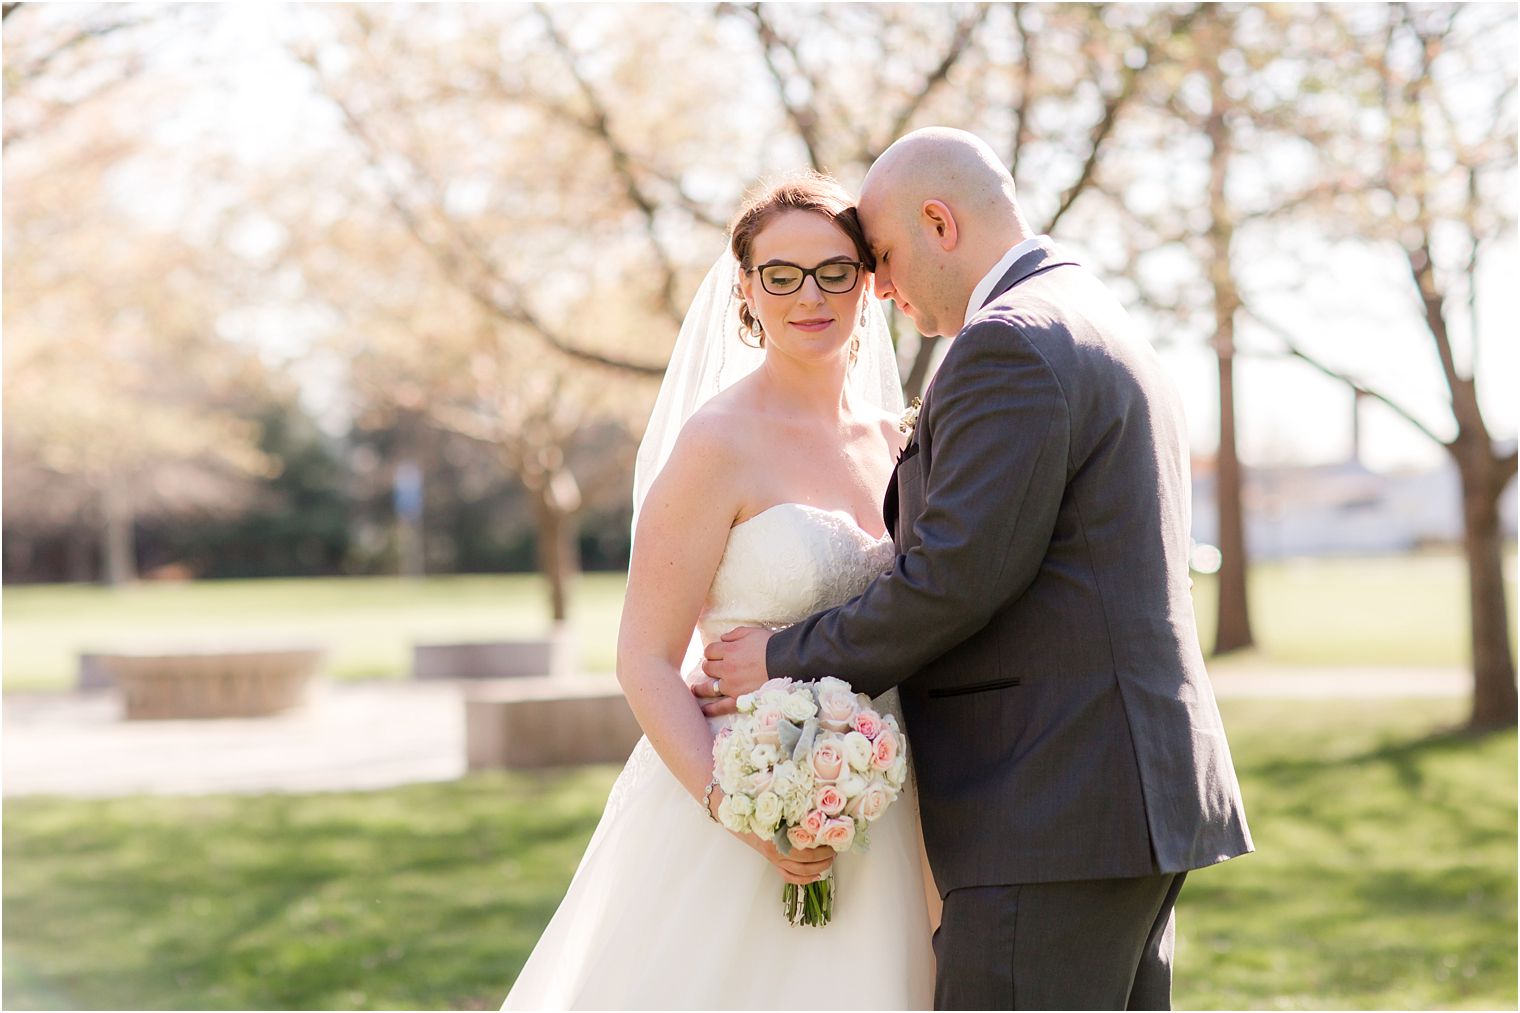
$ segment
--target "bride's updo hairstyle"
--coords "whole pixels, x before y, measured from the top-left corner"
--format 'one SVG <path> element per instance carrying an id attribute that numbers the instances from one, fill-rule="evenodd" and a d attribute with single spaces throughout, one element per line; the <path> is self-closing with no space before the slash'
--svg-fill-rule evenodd
<path id="1" fill-rule="evenodd" d="M 874 258 L 867 243 L 851 196 L 837 180 L 830 176 L 811 170 L 770 185 L 762 184 L 750 192 L 729 227 L 731 252 L 744 272 L 753 269 L 752 249 L 755 238 L 773 218 L 790 211 L 803 211 L 821 215 L 835 225 L 849 237 L 866 271 L 874 271 Z M 747 305 L 741 301 L 739 307 L 741 330 L 753 332 L 756 322 Z"/>

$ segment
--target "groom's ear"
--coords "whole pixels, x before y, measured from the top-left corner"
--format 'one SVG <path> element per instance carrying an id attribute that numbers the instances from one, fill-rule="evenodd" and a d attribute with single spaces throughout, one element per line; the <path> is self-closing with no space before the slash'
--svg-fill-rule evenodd
<path id="1" fill-rule="evenodd" d="M 953 250 L 957 244 L 958 230 L 954 217 L 949 207 L 942 201 L 935 199 L 925 200 L 921 207 L 921 224 L 929 234 L 930 241 L 946 252 Z"/>

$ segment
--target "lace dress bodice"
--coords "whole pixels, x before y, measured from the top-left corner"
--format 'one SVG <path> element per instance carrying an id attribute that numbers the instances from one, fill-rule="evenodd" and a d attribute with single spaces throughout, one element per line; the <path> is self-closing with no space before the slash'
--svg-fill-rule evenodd
<path id="1" fill-rule="evenodd" d="M 875 538 L 860 528 L 848 513 L 789 502 L 778 504 L 733 527 L 699 619 L 699 635 L 705 645 L 736 626 L 782 627 L 849 600 L 891 566 L 896 554 L 890 538 Z"/>

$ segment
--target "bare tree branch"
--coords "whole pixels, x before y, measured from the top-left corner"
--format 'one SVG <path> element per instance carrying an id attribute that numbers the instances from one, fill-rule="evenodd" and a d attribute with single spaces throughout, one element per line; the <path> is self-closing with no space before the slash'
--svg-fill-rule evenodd
<path id="1" fill-rule="evenodd" d="M 412 207 L 401 187 L 385 168 L 386 153 L 354 110 L 326 81 L 312 53 L 296 53 L 297 57 L 312 70 L 322 91 L 339 110 L 349 133 L 361 146 L 385 189 L 387 201 L 417 243 L 433 256 L 446 276 L 489 312 L 506 321 L 526 328 L 555 350 L 577 360 L 643 376 L 658 377 L 664 374 L 664 366 L 623 359 L 580 348 L 533 313 L 514 283 L 504 277 L 478 244 L 447 216 L 442 216 L 458 245 L 468 253 L 479 269 L 473 272 L 464 265 L 456 249 L 431 237 L 421 215 Z M 405 160 L 414 177 L 426 178 L 411 159 Z"/>
<path id="2" fill-rule="evenodd" d="M 811 77 L 799 57 L 795 43 L 782 37 L 766 17 L 762 4 L 757 2 L 744 5 L 720 4 L 720 11 L 745 10 L 753 20 L 765 63 L 777 87 L 778 97 L 787 115 L 808 153 L 810 163 L 815 170 L 822 170 L 825 164 L 822 158 L 817 111 L 805 102 L 796 102 L 789 93 L 788 81 L 776 59 L 778 53 L 786 53 L 797 75 L 807 85 L 810 97 L 816 97 L 820 93 L 816 80 Z"/>
<path id="3" fill-rule="evenodd" d="M 1116 125 L 1121 111 L 1133 98 L 1143 73 L 1151 67 L 1158 49 L 1174 36 L 1185 32 L 1198 13 L 1200 8 L 1196 5 L 1172 18 L 1162 30 L 1145 42 L 1140 60 L 1133 64 L 1126 63 L 1118 89 L 1105 100 L 1103 112 L 1091 130 L 1087 156 L 1077 177 L 1064 192 L 1056 210 L 1042 232 L 1052 232 L 1060 220 L 1087 188 L 1097 169 L 1105 143 Z"/>
<path id="4" fill-rule="evenodd" d="M 1381 402 L 1407 421 L 1434 442 L 1451 452 L 1452 444 L 1439 436 L 1408 410 L 1387 396 L 1303 350 L 1292 333 L 1287 328 L 1257 312 L 1251 305 L 1242 300 L 1241 307 L 1256 323 L 1273 333 L 1284 345 L 1287 356 L 1303 361 L 1325 375 L 1346 385 L 1356 392 L 1373 398 Z"/>
<path id="5" fill-rule="evenodd" d="M 666 315 L 679 325 L 684 312 L 678 298 L 679 279 L 677 272 L 658 237 L 657 206 L 645 194 L 633 169 L 633 160 L 612 130 L 608 108 L 582 73 L 575 54 L 559 31 L 544 4 L 534 5 L 550 38 L 559 52 L 590 111 L 590 127 L 606 149 L 615 173 L 623 185 L 626 196 L 639 211 L 645 222 L 648 239 L 664 278 L 661 287 L 660 305 Z"/>
<path id="6" fill-rule="evenodd" d="M 695 221 L 719 230 L 726 229 L 727 222 L 689 194 L 680 181 L 624 148 L 623 153 L 629 167 L 638 174 L 654 180 L 669 190 L 673 203 L 692 217 Z M 586 114 L 557 101 L 542 90 L 512 87 L 498 75 L 493 80 L 505 98 L 533 106 L 545 112 L 591 136 L 600 138 L 596 123 Z"/>
<path id="7" fill-rule="evenodd" d="M 96 21 L 79 28 L 18 66 L 13 56 L 8 62 L 5 85 L 6 113 L 4 131 L 0 138 L 0 150 L 31 135 L 37 128 L 53 126 L 63 117 L 137 76 L 143 62 L 140 53 L 131 53 L 120 59 L 111 74 L 102 78 L 86 91 L 73 95 L 67 101 L 31 99 L 43 106 L 44 114 L 19 120 L 10 109 L 18 98 L 29 98 L 28 87 L 42 78 L 59 58 L 80 46 L 118 32 L 135 28 L 153 21 L 157 14 L 138 17 Z M 3 14 L 6 19 L 24 4 L 12 3 L 5 5 Z"/>
<path id="8" fill-rule="evenodd" d="M 1019 43 L 1019 95 L 1014 110 L 1015 119 L 1009 165 L 1011 174 L 1017 179 L 1017 169 L 1021 153 L 1030 136 L 1028 121 L 1032 101 L 1031 90 L 1033 54 L 1029 34 L 1024 24 L 1022 3 L 1015 2 L 1010 5 L 1013 24 Z"/>
<path id="9" fill-rule="evenodd" d="M 988 4 L 979 4 L 957 23 L 945 52 L 937 66 L 927 76 L 918 91 L 898 113 L 894 119 L 887 140 L 888 145 L 900 135 L 925 101 L 947 79 L 950 72 L 966 51 L 977 28 L 985 21 L 989 8 Z"/>

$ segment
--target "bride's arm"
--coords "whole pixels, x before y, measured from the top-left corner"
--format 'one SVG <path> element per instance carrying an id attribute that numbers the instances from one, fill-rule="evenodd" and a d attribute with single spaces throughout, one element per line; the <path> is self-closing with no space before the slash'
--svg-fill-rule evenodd
<path id="1" fill-rule="evenodd" d="M 636 531 L 618 640 L 617 676 L 636 718 L 668 769 L 695 799 L 701 800 L 712 773 L 711 734 L 699 707 L 685 687 L 679 669 L 743 498 L 737 480 L 743 473 L 720 426 L 687 426 L 643 503 Z"/>
<path id="2" fill-rule="evenodd" d="M 712 736 L 699 705 L 682 680 L 680 666 L 744 497 L 743 478 L 748 473 L 721 419 L 708 418 L 686 427 L 643 503 L 636 532 L 618 641 L 617 676 L 637 720 L 664 764 L 700 805 L 712 774 Z M 835 855 L 830 848 L 795 849 L 783 857 L 772 842 L 744 833 L 735 835 L 774 865 L 785 881 L 802 885 L 822 877 Z M 711 814 L 723 795 L 715 788 L 711 796 Z"/>

